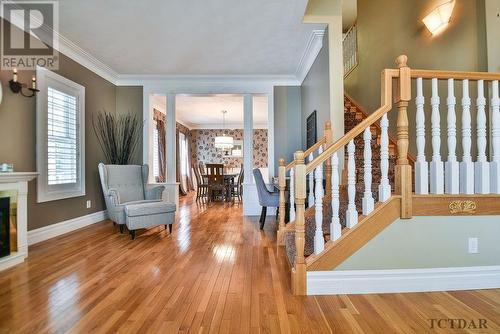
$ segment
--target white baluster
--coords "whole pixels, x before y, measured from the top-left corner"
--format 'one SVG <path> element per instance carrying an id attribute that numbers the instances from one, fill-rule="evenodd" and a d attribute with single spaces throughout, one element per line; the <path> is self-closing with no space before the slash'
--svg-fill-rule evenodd
<path id="1" fill-rule="evenodd" d="M 324 195 L 323 182 L 323 164 L 320 164 L 315 170 L 314 174 L 315 178 L 315 219 L 316 225 L 314 243 L 314 250 L 315 254 L 318 254 L 324 250 L 324 239 L 322 226 L 323 220 L 323 199 Z M 322 147 L 320 147 L 318 152 L 320 155 L 323 151 Z"/>
<path id="2" fill-rule="evenodd" d="M 290 170 L 290 192 L 289 190 L 290 201 L 289 218 L 290 222 L 296 221 L 295 220 L 295 196 L 294 181 L 295 183 L 294 176 L 294 168 L 296 167 L 292 167 Z"/>
<path id="3" fill-rule="evenodd" d="M 492 124 L 492 141 L 493 153 L 492 162 L 490 163 L 491 173 L 491 192 L 496 194 L 500 194 L 500 108 L 499 87 L 498 80 L 492 81 L 492 97 L 491 102 Z"/>
<path id="4" fill-rule="evenodd" d="M 371 132 L 370 127 L 365 129 L 363 138 L 364 140 L 364 186 L 365 184 L 364 195 L 362 201 L 362 209 L 363 215 L 367 215 L 371 213 L 374 209 L 374 201 L 372 191 L 372 162 L 371 139 Z"/>
<path id="5" fill-rule="evenodd" d="M 381 160 L 380 164 L 381 168 L 381 181 L 379 187 L 379 202 L 385 202 L 390 198 L 391 194 L 391 186 L 389 182 L 388 174 L 389 166 L 389 137 L 388 133 L 389 121 L 386 113 L 381 117 L 380 127 L 381 125 L 381 133 L 380 152 Z"/>
<path id="6" fill-rule="evenodd" d="M 340 182 L 339 167 L 339 163 L 338 152 L 335 152 L 331 158 L 332 165 L 331 190 L 332 198 L 331 202 L 332 210 L 332 217 L 330 227 L 330 240 L 334 241 L 341 237 L 341 227 L 339 214 L 340 202 L 340 197 L 339 186 Z"/>
<path id="7" fill-rule="evenodd" d="M 415 194 L 428 194 L 429 175 L 428 166 L 425 155 L 425 118 L 424 107 L 425 99 L 423 95 L 423 85 L 422 78 L 417 78 L 416 82 L 417 86 L 416 107 L 416 134 L 417 156 L 415 166 Z"/>
<path id="8" fill-rule="evenodd" d="M 431 100 L 432 112 L 431 116 L 432 132 L 432 147 L 433 151 L 432 160 L 430 164 L 430 192 L 433 194 L 444 194 L 444 168 L 440 152 L 441 141 L 440 120 L 440 113 L 439 109 L 440 99 L 438 93 L 438 82 L 437 78 L 432 78 L 432 93 Z"/>
<path id="9" fill-rule="evenodd" d="M 486 114 L 485 110 L 486 100 L 484 96 L 484 81 L 480 79 L 477 83 L 478 92 L 477 103 L 477 143 L 478 153 L 477 160 L 475 163 L 475 192 L 481 194 L 486 194 L 490 192 L 489 188 L 490 184 L 489 172 L 490 172 L 489 162 L 487 161 L 486 152 L 487 141 L 486 134 L 487 136 L 486 121 Z"/>
<path id="10" fill-rule="evenodd" d="M 354 142 L 355 141 L 351 140 L 348 145 L 348 167 L 348 208 L 346 214 L 346 227 L 350 228 L 354 227 L 358 221 L 358 213 L 356 207 L 355 201 L 356 191 L 356 177 L 355 154 L 355 147 Z"/>
<path id="11" fill-rule="evenodd" d="M 471 101 L 469 94 L 469 81 L 465 79 L 462 84 L 462 139 L 463 157 L 460 163 L 460 192 L 464 194 L 474 194 L 474 164 L 472 160 L 471 151 L 472 144 L 471 115 L 470 111 Z"/>
<path id="12" fill-rule="evenodd" d="M 448 79 L 448 90 L 447 105 L 448 109 L 447 118 L 447 134 L 448 154 L 447 161 L 445 164 L 445 192 L 449 194 L 459 194 L 459 164 L 456 157 L 456 115 L 455 108 L 456 100 L 454 92 L 454 79 Z"/>
<path id="13" fill-rule="evenodd" d="M 308 177 L 309 184 L 308 203 L 307 202 L 309 208 L 313 206 L 315 202 L 314 193 L 314 173 L 310 173 Z M 310 163 L 313 159 L 314 159 L 313 154 L 314 153 L 310 153 L 308 159 Z"/>

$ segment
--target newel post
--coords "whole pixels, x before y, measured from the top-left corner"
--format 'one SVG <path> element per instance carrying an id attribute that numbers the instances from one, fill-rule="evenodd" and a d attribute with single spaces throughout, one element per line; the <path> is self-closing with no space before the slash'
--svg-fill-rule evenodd
<path id="1" fill-rule="evenodd" d="M 278 230 L 277 241 L 278 245 L 283 245 L 283 236 L 285 228 L 285 221 L 286 209 L 285 205 L 286 201 L 285 195 L 286 185 L 286 170 L 285 161 L 283 158 L 279 160 L 278 178 L 279 198 L 279 225 Z"/>
<path id="2" fill-rule="evenodd" d="M 331 159 L 327 159 L 325 162 L 325 177 L 326 181 L 325 188 L 326 186 L 325 193 L 325 197 L 331 198 L 331 186 L 332 166 Z M 329 147 L 333 142 L 333 138 L 331 126 L 331 122 L 327 121 L 325 124 L 324 134 L 325 138 L 325 149 Z"/>
<path id="3" fill-rule="evenodd" d="M 295 295 L 306 295 L 306 267 L 304 254 L 305 242 L 305 209 L 306 187 L 306 169 L 304 152 L 300 151 L 297 151 L 294 156 L 295 162 L 295 202 L 296 208 L 295 231 L 295 240 L 296 250 L 295 265 L 292 271 L 292 288 Z"/>
<path id="4" fill-rule="evenodd" d="M 401 218 L 412 218 L 412 169 L 408 159 L 409 135 L 408 131 L 409 125 L 407 111 L 408 104 L 411 99 L 411 76 L 410 69 L 407 65 L 407 56 L 401 55 L 395 60 L 399 70 L 399 78 L 397 87 L 396 104 L 398 110 L 397 117 L 397 158 L 395 174 L 395 191 L 397 195 L 401 195 Z"/>

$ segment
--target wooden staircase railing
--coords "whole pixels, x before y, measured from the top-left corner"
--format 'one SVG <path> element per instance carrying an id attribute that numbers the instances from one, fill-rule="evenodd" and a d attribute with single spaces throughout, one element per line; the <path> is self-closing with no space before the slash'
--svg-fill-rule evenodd
<path id="1" fill-rule="evenodd" d="M 318 144 L 319 155 L 306 163 L 306 152 L 297 151 L 294 156 L 294 162 L 289 164 L 292 176 L 291 191 L 295 204 L 295 221 L 294 228 L 296 253 L 292 266 L 292 289 L 294 294 L 306 294 L 306 270 L 318 270 L 327 266 L 325 259 L 331 259 L 330 263 L 340 263 L 389 224 L 397 217 L 405 219 L 413 216 L 413 202 L 412 183 L 415 176 L 415 189 L 421 203 L 422 196 L 428 193 L 435 194 L 500 194 L 500 102 L 498 88 L 499 73 L 411 70 L 407 65 L 407 57 L 403 55 L 396 59 L 397 69 L 386 69 L 381 72 L 381 106 L 338 140 L 334 142 Z M 389 140 L 386 132 L 381 140 L 380 149 L 381 179 L 378 191 L 378 203 L 373 199 L 372 177 L 371 127 L 379 120 L 386 130 L 388 126 L 387 113 L 393 109 L 393 97 L 397 112 L 397 157 L 395 169 L 395 189 L 387 188 L 388 165 L 387 161 Z M 310 260 L 305 258 L 304 252 L 305 240 L 305 220 L 306 182 L 314 180 L 315 223 L 314 252 Z M 447 102 L 447 138 L 448 158 L 446 164 L 441 161 L 440 150 L 440 117 L 438 87 L 438 80 L 447 80 L 448 93 Z M 433 153 L 429 173 L 425 150 L 425 124 L 423 80 L 431 79 L 432 89 L 432 143 Z M 362 134 L 364 143 L 364 186 L 361 216 L 357 211 L 355 199 L 357 193 L 354 138 Z M 408 157 L 409 135 L 408 107 L 411 100 L 412 85 L 415 81 L 416 88 L 416 144 L 418 153 L 415 164 L 415 175 Z M 340 205 L 339 186 L 340 175 L 338 153 L 347 146 L 347 208 L 345 212 L 345 229 L 341 226 L 339 209 Z M 462 85 L 462 131 L 463 161 L 459 163 L 456 156 L 456 125 L 454 80 L 463 80 Z M 473 163 L 471 155 L 471 122 L 469 90 L 469 81 L 477 81 L 477 161 Z M 490 162 L 487 158 L 487 135 L 486 100 L 484 92 L 484 81 L 491 81 L 491 137 L 492 157 Z M 327 190 L 331 196 L 331 209 L 330 240 L 325 244 L 322 227 L 322 202 Z M 280 165 L 280 187 L 284 197 L 286 170 L 283 161 Z M 323 189 L 323 169 L 327 165 L 330 171 L 326 177 L 328 185 Z M 280 218 L 280 230 L 284 229 L 284 218 Z M 384 220 L 384 209 L 390 218 Z"/>
<path id="2" fill-rule="evenodd" d="M 286 177 L 288 171 L 291 179 L 289 188 L 290 194 L 289 198 L 290 200 L 289 218 L 290 222 L 295 221 L 296 215 L 294 189 L 295 191 L 294 178 L 296 159 L 292 160 L 290 163 L 286 164 L 284 159 L 279 159 L 278 178 L 278 186 L 280 194 L 280 201 L 278 223 L 278 230 L 277 235 L 278 245 L 283 245 L 283 235 L 286 228 L 285 224 L 286 208 Z M 324 136 L 319 139 L 316 143 L 303 152 L 304 156 L 309 158 L 311 162 L 314 158 L 315 154 L 320 154 L 326 146 L 330 145 L 332 141 L 331 121 L 326 121 L 324 127 Z M 331 165 L 329 162 L 325 164 L 325 174 L 328 190 L 330 183 L 331 171 Z M 314 203 L 314 197 L 312 194 L 314 187 L 313 182 L 314 182 L 313 178 L 309 178 L 309 189 L 311 193 L 309 198 L 310 202 L 308 203 Z"/>

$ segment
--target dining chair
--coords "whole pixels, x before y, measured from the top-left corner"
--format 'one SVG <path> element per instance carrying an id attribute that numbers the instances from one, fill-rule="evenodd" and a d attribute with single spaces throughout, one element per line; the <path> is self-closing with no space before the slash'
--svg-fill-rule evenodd
<path id="1" fill-rule="evenodd" d="M 200 161 L 198 164 L 199 170 L 201 174 L 202 175 L 206 174 L 205 166 L 204 166 L 203 162 Z"/>
<path id="2" fill-rule="evenodd" d="M 196 201 L 202 200 L 207 197 L 208 193 L 208 185 L 200 172 L 199 165 L 197 165 L 193 163 L 192 168 L 194 172 L 197 184 L 197 190 Z"/>
<path id="3" fill-rule="evenodd" d="M 262 207 L 260 219 L 259 218 L 260 226 L 261 231 L 264 226 L 267 213 L 267 207 L 274 207 L 279 208 L 279 192 L 273 192 L 269 191 L 263 179 L 260 169 L 257 168 L 253 170 L 253 174 L 255 181 L 256 186 L 258 195 L 259 203 Z"/>
<path id="4" fill-rule="evenodd" d="M 242 163 L 240 170 L 237 181 L 236 183 L 231 185 L 231 196 L 234 198 L 238 198 L 239 202 L 242 202 L 242 199 L 243 187 L 242 187 L 244 179 L 244 170 L 243 165 Z"/>
<path id="5" fill-rule="evenodd" d="M 227 197 L 228 193 L 228 189 L 227 185 L 224 180 L 224 164 L 206 164 L 207 175 L 208 179 L 208 197 L 209 201 L 214 200 L 214 194 L 220 194 L 223 202 Z"/>

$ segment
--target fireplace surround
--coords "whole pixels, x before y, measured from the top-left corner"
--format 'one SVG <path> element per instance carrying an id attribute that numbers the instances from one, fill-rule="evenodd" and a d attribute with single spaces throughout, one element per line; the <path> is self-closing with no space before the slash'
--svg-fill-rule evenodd
<path id="1" fill-rule="evenodd" d="M 0 197 L 0 257 L 10 256 L 10 201 L 10 197 Z"/>
<path id="2" fill-rule="evenodd" d="M 2 253 L 0 256 L 0 270 L 3 270 L 23 262 L 28 255 L 27 232 L 27 206 L 28 182 L 36 177 L 38 173 L 26 172 L 10 172 L 6 173 L 0 173 L 0 198 L 8 198 L 8 206 L 5 199 L 1 201 L 0 206 L 2 213 L 2 223 L 7 220 L 6 224 L 10 227 L 7 234 L 9 239 L 2 247 L 2 252 L 4 247 L 9 250 L 7 254 Z"/>

